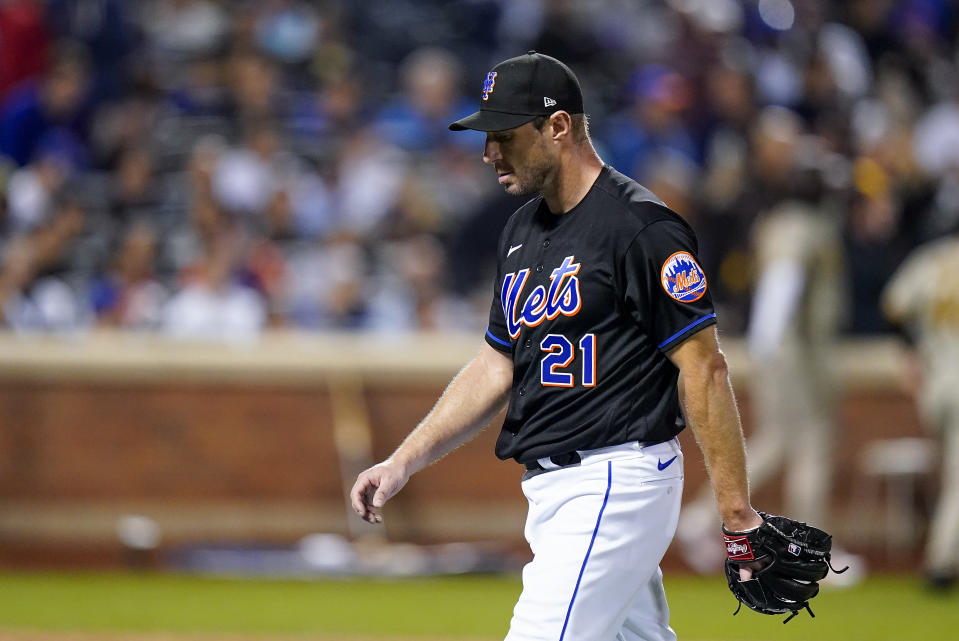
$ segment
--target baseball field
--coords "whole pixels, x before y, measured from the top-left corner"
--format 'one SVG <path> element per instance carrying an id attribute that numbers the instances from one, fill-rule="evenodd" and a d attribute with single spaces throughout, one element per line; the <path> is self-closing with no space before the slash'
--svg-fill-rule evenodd
<path id="1" fill-rule="evenodd" d="M 6 573 L 0 577 L 0 641 L 184 640 L 225 641 L 256 639 L 296 639 L 320 641 L 364 641 L 409 639 L 436 641 L 502 639 L 520 585 L 518 576 L 467 576 L 438 579 L 380 580 L 245 580 L 159 574 L 77 573 Z M 766 617 L 745 610 L 733 618 L 734 603 L 720 577 L 667 576 L 666 587 L 671 601 L 673 626 L 681 639 L 692 641 L 767 641 L 776 639 L 802 641 L 953 641 L 959 625 L 959 594 L 942 595 L 925 591 L 912 576 L 875 576 L 852 588 L 828 591 L 815 601 L 816 619 L 803 615 L 784 626 L 780 617 Z"/>

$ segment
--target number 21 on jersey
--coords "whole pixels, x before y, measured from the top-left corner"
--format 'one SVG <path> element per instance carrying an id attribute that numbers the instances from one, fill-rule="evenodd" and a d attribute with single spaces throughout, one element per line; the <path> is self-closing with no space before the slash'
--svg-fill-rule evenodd
<path id="1" fill-rule="evenodd" d="M 543 340 L 540 345 L 541 350 L 546 353 L 541 362 L 541 382 L 543 386 L 560 387 L 575 387 L 574 373 L 565 370 L 572 362 L 574 358 L 574 345 L 567 337 L 561 334 L 548 334 Z M 587 334 L 579 341 L 578 346 L 582 354 L 582 372 L 581 383 L 583 387 L 594 387 L 596 383 L 596 338 L 594 334 Z"/>

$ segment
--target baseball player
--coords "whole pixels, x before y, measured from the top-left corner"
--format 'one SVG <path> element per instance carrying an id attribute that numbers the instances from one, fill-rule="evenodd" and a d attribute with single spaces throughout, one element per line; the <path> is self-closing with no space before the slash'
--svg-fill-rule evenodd
<path id="1" fill-rule="evenodd" d="M 535 196 L 512 216 L 501 234 L 498 271 L 484 344 L 477 355 L 452 381 L 435 406 L 388 459 L 360 474 L 350 494 L 354 511 L 369 522 L 382 522 L 382 506 L 417 472 L 475 436 L 508 403 L 508 408 L 495 450 L 499 459 L 514 459 L 525 467 L 522 488 L 530 504 L 525 533 L 535 558 L 523 570 L 523 585 L 506 640 L 674 640 L 659 565 L 678 522 L 683 482 L 683 456 L 676 437 L 689 420 L 702 449 L 725 527 L 742 535 L 728 544 L 731 558 L 751 558 L 746 533 L 766 524 L 749 501 L 742 431 L 723 356 L 719 348 L 707 277 L 697 260 L 697 241 L 689 226 L 647 190 L 600 160 L 589 139 L 580 85 L 567 65 L 532 51 L 498 64 L 485 78 L 479 111 L 449 126 L 454 130 L 471 129 L 487 132 L 484 156 L 508 194 Z M 681 411 L 676 379 L 681 372 L 685 382 L 685 413 Z M 751 570 L 744 568 L 734 581 L 747 585 Z"/>
<path id="2" fill-rule="evenodd" d="M 917 387 L 919 408 L 925 423 L 936 430 L 942 439 L 942 487 L 931 525 L 925 550 L 924 569 L 929 586 L 936 588 L 950 588 L 955 586 L 959 569 L 959 395 L 955 392 L 959 384 L 959 236 L 955 235 L 921 246 L 908 256 L 886 286 L 881 301 L 885 315 L 901 329 L 915 350 L 910 359 L 917 358 L 921 377 Z"/>

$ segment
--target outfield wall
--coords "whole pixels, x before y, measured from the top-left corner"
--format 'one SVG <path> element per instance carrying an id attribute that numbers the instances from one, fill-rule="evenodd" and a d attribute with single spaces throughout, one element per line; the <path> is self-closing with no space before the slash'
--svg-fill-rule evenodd
<path id="1" fill-rule="evenodd" d="M 357 471 L 387 455 L 431 405 L 448 380 L 480 347 L 473 335 L 281 334 L 242 344 L 177 343 L 148 336 L 107 334 L 61 337 L 0 336 L 0 564 L 13 564 L 40 554 L 51 560 L 110 559 L 116 552 L 116 523 L 121 514 L 145 514 L 160 524 L 164 546 L 202 541 L 289 542 L 311 532 L 333 532 L 356 538 L 379 532 L 349 516 L 343 496 Z M 901 350 L 894 340 L 847 342 L 836 351 L 836 364 L 843 386 L 834 509 L 839 535 L 863 549 L 885 547 L 885 501 L 860 471 L 860 451 L 871 440 L 921 434 L 913 406 L 898 384 Z M 390 539 L 408 541 L 486 540 L 521 541 L 525 502 L 518 488 L 521 468 L 513 462 L 499 462 L 491 453 L 496 430 L 490 428 L 472 443 L 415 477 L 389 507 L 386 531 Z M 745 383 L 751 369 L 739 340 L 725 342 L 748 433 L 752 422 Z M 704 481 L 701 458 L 689 434 L 683 435 L 687 458 L 687 495 Z M 755 503 L 775 512 L 780 503 L 776 486 L 757 491 Z M 917 500 L 918 524 L 926 506 Z"/>

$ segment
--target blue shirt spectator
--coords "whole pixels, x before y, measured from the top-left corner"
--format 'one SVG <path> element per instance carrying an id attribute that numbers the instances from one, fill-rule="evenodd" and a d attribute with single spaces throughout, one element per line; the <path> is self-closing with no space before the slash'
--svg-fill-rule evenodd
<path id="1" fill-rule="evenodd" d="M 61 50 L 55 59 L 51 68 L 41 81 L 28 81 L 10 94 L 0 110 L 0 152 L 22 167 L 33 159 L 37 150 L 48 143 L 51 132 L 60 131 L 56 135 L 57 139 L 72 138 L 78 142 L 83 140 L 87 77 L 86 66 L 82 51 L 71 46 Z"/>

